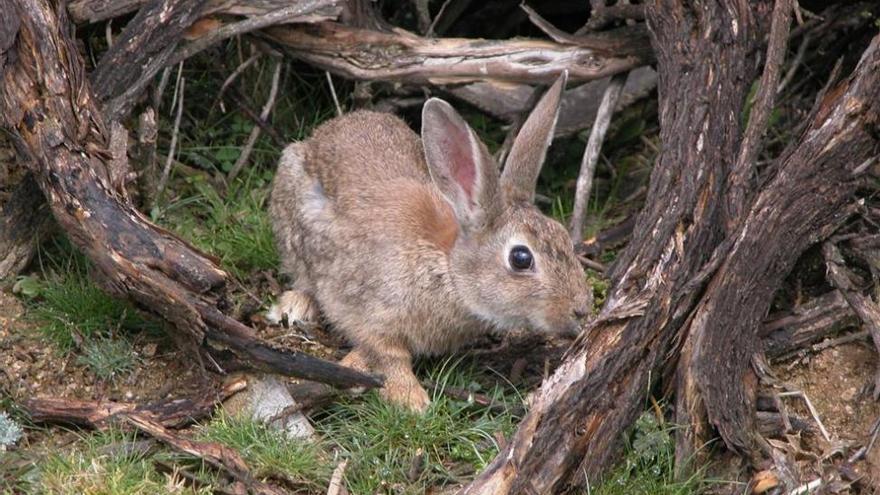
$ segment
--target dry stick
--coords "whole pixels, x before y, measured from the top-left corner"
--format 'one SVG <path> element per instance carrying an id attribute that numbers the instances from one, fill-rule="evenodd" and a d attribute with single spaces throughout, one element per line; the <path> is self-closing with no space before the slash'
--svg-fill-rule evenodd
<path id="1" fill-rule="evenodd" d="M 228 473 L 235 479 L 243 483 L 252 493 L 271 495 L 282 495 L 286 492 L 255 479 L 251 473 L 247 465 L 238 452 L 222 444 L 211 442 L 194 441 L 173 433 L 159 423 L 144 415 L 135 413 L 122 413 L 120 417 L 135 428 L 167 445 L 174 450 L 197 457 L 212 466 Z"/>
<path id="2" fill-rule="evenodd" d="M 813 405 L 812 402 L 804 392 L 799 390 L 781 392 L 777 395 L 780 397 L 799 397 L 803 399 L 809 411 L 820 430 L 821 434 L 827 442 L 832 443 L 831 437 L 821 420 L 817 411 Z"/>
<path id="3" fill-rule="evenodd" d="M 162 98 L 165 89 L 170 76 L 171 67 L 165 67 L 162 72 L 159 82 L 155 88 L 152 97 L 152 104 L 155 112 L 158 114 L 161 106 Z"/>
<path id="4" fill-rule="evenodd" d="M 178 88 L 175 99 L 179 99 L 177 102 L 177 111 L 174 123 L 169 151 L 157 189 L 155 196 L 155 200 L 157 203 L 166 186 L 173 160 L 179 134 L 179 129 L 184 103 L 184 98 L 185 78 L 180 78 Z M 180 66 L 182 71 L 182 62 Z M 178 76 L 180 77 L 180 71 Z"/>
<path id="5" fill-rule="evenodd" d="M 789 69 L 777 88 L 777 94 L 780 94 L 791 82 L 796 74 L 798 69 L 802 63 L 811 40 L 811 36 L 808 32 L 803 38 L 796 54 L 790 65 Z"/>
<path id="6" fill-rule="evenodd" d="M 583 239 L 583 227 L 596 167 L 600 152 L 602 143 L 609 126 L 613 113 L 623 89 L 628 73 L 622 73 L 612 77 L 606 89 L 599 107 L 584 153 L 576 186 L 574 209 L 570 227 L 570 231 L 573 242 L 580 243 Z"/>
<path id="7" fill-rule="evenodd" d="M 329 71 L 325 71 L 325 74 L 331 94 L 335 107 L 337 116 L 342 116 L 343 111 L 339 102 L 335 88 L 334 83 L 333 85 L 332 77 Z"/>
<path id="8" fill-rule="evenodd" d="M 277 24 L 282 24 L 290 22 L 297 18 L 310 14 L 319 9 L 336 5 L 339 0 L 305 0 L 305 1 L 258 16 L 249 18 L 235 23 L 225 25 L 203 37 L 196 40 L 184 46 L 172 55 L 168 65 L 178 63 L 198 53 L 219 41 Z"/>
<path id="9" fill-rule="evenodd" d="M 250 133 L 245 146 L 227 177 L 227 182 L 232 182 L 241 171 L 247 161 L 260 134 L 261 130 L 260 125 L 254 125 Z M 275 66 L 269 95 L 260 115 L 260 119 L 266 121 L 274 107 L 278 91 L 282 62 L 280 59 Z"/>
<path id="10" fill-rule="evenodd" d="M 348 463 L 348 459 L 343 459 L 336 467 L 333 472 L 330 479 L 327 492 L 327 495 L 341 495 L 346 492 L 343 483 L 343 477 Z"/>
<path id="11" fill-rule="evenodd" d="M 251 65 L 262 56 L 262 53 L 258 52 L 253 54 L 236 68 L 224 81 L 217 95 L 216 100 L 220 102 L 221 108 L 225 112 L 222 106 L 222 97 L 227 88 Z"/>
<path id="12" fill-rule="evenodd" d="M 232 37 L 277 24 L 291 22 L 300 17 L 308 16 L 320 9 L 336 5 L 339 0 L 305 0 L 294 5 L 272 11 L 266 14 L 249 18 L 235 23 L 225 25 L 186 45 L 167 57 L 156 57 L 150 67 L 144 69 L 142 77 L 135 82 L 126 92 L 112 101 L 124 99 L 131 94 L 139 94 L 152 80 L 156 73 L 164 67 L 177 64 L 209 47 L 213 44 Z"/>
<path id="13" fill-rule="evenodd" d="M 779 82 L 781 66 L 784 60 L 789 35 L 792 4 L 792 0 L 777 0 L 773 11 L 765 64 L 760 83 L 743 137 L 738 157 L 727 183 L 730 190 L 728 219 L 732 222 L 744 217 L 748 191 L 754 189 L 749 186 L 755 166 L 756 159 L 761 147 L 762 137 L 766 131 L 767 125 L 774 106 Z"/>

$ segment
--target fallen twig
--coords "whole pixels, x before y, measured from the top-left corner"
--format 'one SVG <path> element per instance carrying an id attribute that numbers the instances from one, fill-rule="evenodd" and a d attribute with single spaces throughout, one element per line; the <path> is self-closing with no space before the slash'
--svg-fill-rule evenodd
<path id="1" fill-rule="evenodd" d="M 580 243 L 583 239 L 583 228 L 596 166 L 602 145 L 614 111 L 626 80 L 628 74 L 624 73 L 614 76 L 609 83 L 604 94 L 583 155 L 580 170 L 576 184 L 575 201 L 570 227 L 570 234 L 574 243 Z"/>
<path id="2" fill-rule="evenodd" d="M 261 131 L 260 126 L 255 125 L 251 130 L 245 145 L 227 177 L 227 182 L 230 183 L 237 177 L 247 162 Z M 282 63 L 279 59 L 276 63 L 272 77 L 271 88 L 265 104 L 260 114 L 260 119 L 266 121 L 274 107 L 278 91 Z"/>
<path id="3" fill-rule="evenodd" d="M 342 459 L 332 473 L 328 486 L 327 495 L 342 495 L 348 492 L 347 491 L 343 483 L 343 479 L 348 462 L 348 459 Z"/>
<path id="4" fill-rule="evenodd" d="M 831 443 L 832 441 L 829 433 L 822 422 L 817 411 L 808 397 L 803 391 L 796 390 L 794 391 L 779 392 L 778 397 L 799 397 L 803 399 L 809 411 L 817 425 L 823 437 L 827 442 Z"/>
<path id="5" fill-rule="evenodd" d="M 172 164 L 179 135 L 179 130 L 184 104 L 185 78 L 181 78 L 183 62 L 181 62 L 178 69 L 177 87 L 175 93 L 175 98 L 177 105 L 177 110 L 174 122 L 169 150 L 157 188 L 155 195 L 155 202 L 159 200 L 167 184 Z"/>

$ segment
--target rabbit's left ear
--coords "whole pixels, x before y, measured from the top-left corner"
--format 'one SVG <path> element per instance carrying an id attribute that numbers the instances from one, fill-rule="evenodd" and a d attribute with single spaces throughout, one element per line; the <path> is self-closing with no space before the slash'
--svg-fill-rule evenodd
<path id="1" fill-rule="evenodd" d="M 561 99 L 567 80 L 568 74 L 566 70 L 542 97 L 523 125 L 512 146 L 501 177 L 501 185 L 507 202 L 533 202 L 536 184 L 549 145 L 552 140 L 558 118 Z"/>
<path id="2" fill-rule="evenodd" d="M 465 229 L 478 230 L 486 227 L 499 212 L 501 203 L 498 191 L 499 181 L 497 167 L 485 148 L 474 132 L 455 110 L 446 102 L 437 98 L 431 98 L 424 105 L 422 116 L 422 136 L 426 161 L 432 179 L 452 205 L 459 223 Z"/>

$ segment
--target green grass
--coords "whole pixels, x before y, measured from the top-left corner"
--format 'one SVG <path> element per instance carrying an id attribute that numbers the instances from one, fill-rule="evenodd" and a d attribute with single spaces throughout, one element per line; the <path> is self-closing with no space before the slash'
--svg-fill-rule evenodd
<path id="1" fill-rule="evenodd" d="M 106 381 L 131 372 L 137 363 L 132 345 L 124 337 L 102 338 L 87 341 L 82 347 L 82 354 L 78 357 L 77 362 L 89 367 L 98 378 Z"/>
<path id="2" fill-rule="evenodd" d="M 432 382 L 437 384 L 434 390 L 429 390 L 433 401 L 425 414 L 418 415 L 388 404 L 372 392 L 362 398 L 333 406 L 317 422 L 317 430 L 340 449 L 342 456 L 349 459 L 346 475 L 347 488 L 354 494 L 393 493 L 423 493 L 429 487 L 464 482 L 488 463 L 498 451 L 495 434 L 511 434 L 518 419 L 508 412 L 494 412 L 443 395 L 442 390 L 447 387 L 478 389 L 472 371 L 447 363 L 429 372 Z M 496 399 L 498 403 L 509 405 L 520 402 L 518 395 L 499 386 L 482 392 Z"/>
<path id="3" fill-rule="evenodd" d="M 212 185 L 202 178 L 194 177 L 187 180 L 180 198 L 153 211 L 154 219 L 166 225 L 191 241 L 199 248 L 220 258 L 221 265 L 240 278 L 259 270 L 269 270 L 278 267 L 279 260 L 267 211 L 270 174 L 257 171 L 246 171 L 241 179 L 234 181 L 224 196 Z"/>
<path id="4" fill-rule="evenodd" d="M 161 327 L 159 322 L 146 317 L 127 302 L 111 296 L 99 288 L 89 277 L 89 262 L 65 241 L 57 241 L 40 253 L 40 272 L 20 279 L 16 284 L 19 293 L 27 302 L 29 318 L 36 323 L 43 335 L 63 352 L 70 352 L 76 347 L 98 342 L 104 339 L 142 331 L 158 331 Z"/>
<path id="5" fill-rule="evenodd" d="M 255 421 L 232 416 L 221 412 L 211 421 L 199 429 L 197 439 L 218 442 L 239 452 L 255 476 L 264 479 L 283 480 L 287 486 L 292 485 L 317 492 L 326 489 L 332 467 L 320 445 L 304 441 L 287 439 L 283 434 Z"/>
<path id="6" fill-rule="evenodd" d="M 675 463 L 674 428 L 660 423 L 652 410 L 642 414 L 635 424 L 632 439 L 628 440 L 623 461 L 610 473 L 605 481 L 597 486 L 584 489 L 581 493 L 592 495 L 697 495 L 705 492 L 710 485 L 709 481 L 705 479 L 703 471 L 698 471 L 686 479 L 678 480 L 675 475 Z"/>
<path id="7" fill-rule="evenodd" d="M 62 452 L 50 452 L 44 460 L 38 463 L 34 472 L 28 473 L 27 493 L 49 493 L 61 495 L 69 494 L 133 495 L 212 493 L 211 486 L 206 486 L 194 491 L 174 475 L 162 474 L 156 468 L 153 454 L 129 447 L 138 439 L 133 435 L 112 430 L 85 435 L 71 447 Z"/>
<path id="8" fill-rule="evenodd" d="M 63 354 L 78 354 L 77 362 L 87 366 L 100 380 L 108 380 L 125 375 L 133 369 L 136 363 L 129 337 L 135 334 L 146 332 L 158 332 L 161 328 L 161 323 L 144 315 L 127 302 L 109 295 L 99 288 L 90 278 L 89 262 L 65 240 L 56 240 L 42 249 L 39 256 L 40 271 L 18 279 L 12 289 L 26 302 L 28 319 L 33 322 L 42 336 Z"/>

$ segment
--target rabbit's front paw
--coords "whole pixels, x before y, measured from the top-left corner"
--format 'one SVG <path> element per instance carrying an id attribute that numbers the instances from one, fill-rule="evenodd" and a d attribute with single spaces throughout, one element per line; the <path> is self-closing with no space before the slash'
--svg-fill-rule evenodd
<path id="1" fill-rule="evenodd" d="M 385 385 L 380 391 L 380 395 L 387 401 L 417 413 L 424 413 L 430 404 L 430 398 L 424 389 L 419 383 L 413 374 L 411 379 L 401 377 L 390 379 L 386 378 Z"/>
<path id="2" fill-rule="evenodd" d="M 285 317 L 289 323 L 316 323 L 318 319 L 318 309 L 317 304 L 310 294 L 297 290 L 290 290 L 283 293 L 276 304 L 271 307 L 266 316 L 269 322 L 273 324 L 280 324 L 284 321 Z"/>

